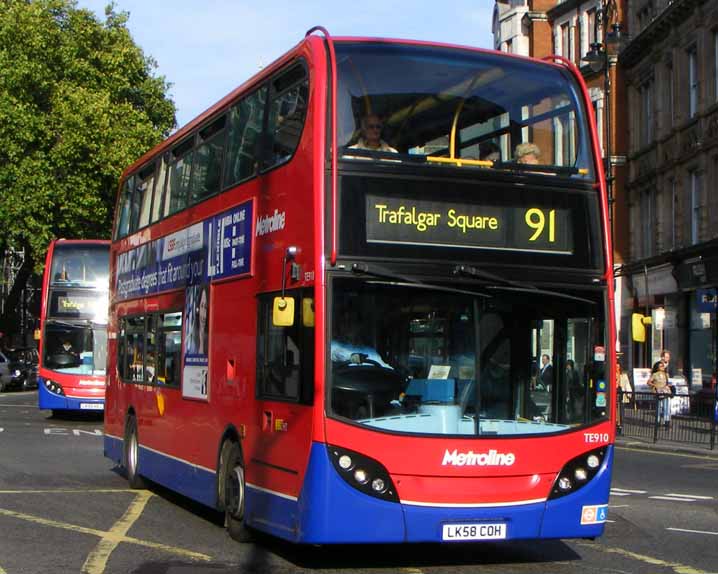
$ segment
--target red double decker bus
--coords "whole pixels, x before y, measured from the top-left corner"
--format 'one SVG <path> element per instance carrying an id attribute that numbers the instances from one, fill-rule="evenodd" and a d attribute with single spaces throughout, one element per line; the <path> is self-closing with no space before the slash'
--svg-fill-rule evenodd
<path id="1" fill-rule="evenodd" d="M 131 486 L 140 488 L 147 478 L 224 513 L 230 535 L 244 541 L 254 528 L 300 544 L 453 541 L 599 536 L 606 520 L 614 441 L 613 366 L 615 360 L 612 267 L 605 184 L 590 103 L 581 76 L 570 62 L 533 60 L 474 48 L 408 41 L 309 35 L 297 46 L 128 168 L 122 179 L 111 251 L 111 288 L 105 454 L 125 469 Z"/>
<path id="2" fill-rule="evenodd" d="M 54 412 L 67 411 L 103 411 L 104 405 L 107 346 L 107 332 L 110 242 L 101 240 L 60 240 L 49 243 L 43 279 L 39 349 L 40 361 L 38 369 L 38 405 L 40 409 L 49 409 Z"/>

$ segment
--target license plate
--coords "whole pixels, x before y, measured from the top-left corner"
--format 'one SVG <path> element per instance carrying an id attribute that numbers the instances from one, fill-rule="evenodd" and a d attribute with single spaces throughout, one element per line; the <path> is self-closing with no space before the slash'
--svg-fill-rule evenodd
<path id="1" fill-rule="evenodd" d="M 467 524 L 444 524 L 442 527 L 442 541 L 449 541 L 476 540 L 488 540 L 505 539 L 507 535 L 507 528 L 505 523 L 487 523 Z"/>
<path id="2" fill-rule="evenodd" d="M 104 404 L 102 403 L 80 403 L 80 409 L 83 410 L 104 410 Z"/>

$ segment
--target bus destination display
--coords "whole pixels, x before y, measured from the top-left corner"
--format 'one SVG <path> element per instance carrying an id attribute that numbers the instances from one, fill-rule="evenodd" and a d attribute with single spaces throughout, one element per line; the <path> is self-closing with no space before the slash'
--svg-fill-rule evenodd
<path id="1" fill-rule="evenodd" d="M 570 210 L 531 206 L 502 206 L 387 197 L 371 194 L 366 194 L 366 239 L 368 243 L 420 245 L 476 249 L 507 250 L 568 255 L 574 253 L 570 225 Z"/>

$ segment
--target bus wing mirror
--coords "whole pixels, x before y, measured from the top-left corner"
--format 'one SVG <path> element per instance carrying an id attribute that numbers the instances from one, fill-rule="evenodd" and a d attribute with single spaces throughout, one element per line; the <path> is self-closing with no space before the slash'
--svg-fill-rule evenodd
<path id="1" fill-rule="evenodd" d="M 651 318 L 638 313 L 632 313 L 632 338 L 634 342 L 644 343 L 646 340 L 646 330 L 645 325 L 649 325 L 653 322 Z"/>
<path id="2" fill-rule="evenodd" d="M 294 325 L 294 306 L 295 302 L 293 297 L 275 297 L 273 305 L 273 319 L 272 317 L 273 326 L 282 327 L 289 327 Z"/>
<path id="3" fill-rule="evenodd" d="M 311 298 L 304 298 L 303 301 L 302 318 L 304 327 L 314 327 L 315 323 L 314 312 L 314 300 Z"/>

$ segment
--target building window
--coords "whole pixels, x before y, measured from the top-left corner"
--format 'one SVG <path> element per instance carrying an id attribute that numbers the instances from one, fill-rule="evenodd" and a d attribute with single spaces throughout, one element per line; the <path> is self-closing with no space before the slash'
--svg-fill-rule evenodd
<path id="1" fill-rule="evenodd" d="M 588 10 L 586 14 L 587 26 L 587 32 L 588 42 L 587 51 L 591 49 L 591 46 L 597 42 L 596 33 L 596 10 L 597 9 L 593 8 Z"/>
<path id="2" fill-rule="evenodd" d="M 561 55 L 565 58 L 570 59 L 570 48 L 569 27 L 569 23 L 565 23 L 560 26 L 561 38 Z"/>
<path id="3" fill-rule="evenodd" d="M 694 46 L 688 50 L 688 62 L 689 84 L 689 118 L 692 118 L 696 115 L 698 106 L 698 85 L 699 81 L 698 76 L 698 72 L 697 51 L 695 46 Z"/>
<path id="4" fill-rule="evenodd" d="M 641 105 L 641 116 L 640 120 L 641 128 L 640 146 L 648 145 L 654 138 L 654 103 L 653 99 L 654 83 L 653 77 L 642 84 L 640 89 Z"/>
<path id="5" fill-rule="evenodd" d="M 642 228 L 642 254 L 644 258 L 651 257 L 654 253 L 654 247 L 656 243 L 656 238 L 657 228 L 655 218 L 656 213 L 655 204 L 655 195 L 651 189 L 647 189 L 642 192 L 640 198 L 640 204 Z"/>
<path id="6" fill-rule="evenodd" d="M 693 171 L 689 173 L 690 181 L 690 211 L 689 215 L 690 233 L 690 244 L 694 245 L 698 243 L 700 239 L 700 220 L 702 187 L 702 173 L 698 171 Z"/>
<path id="7" fill-rule="evenodd" d="M 670 248 L 673 249 L 677 248 L 676 220 L 677 190 L 676 179 L 672 177 L 669 181 L 670 196 L 669 199 L 669 212 L 670 234 Z"/>
<path id="8" fill-rule="evenodd" d="M 675 122 L 674 85 L 673 78 L 673 63 L 669 61 L 666 65 L 666 81 L 668 85 L 667 95 L 667 118 L 669 126 L 672 127 Z"/>

